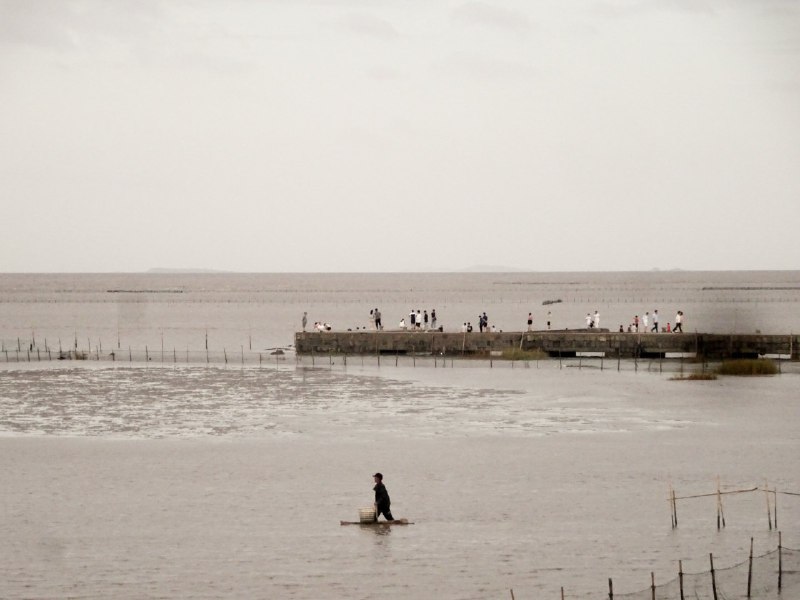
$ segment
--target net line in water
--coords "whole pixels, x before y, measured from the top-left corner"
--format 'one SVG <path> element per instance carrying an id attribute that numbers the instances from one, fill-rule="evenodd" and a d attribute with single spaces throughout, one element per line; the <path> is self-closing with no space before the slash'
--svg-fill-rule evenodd
<path id="1" fill-rule="evenodd" d="M 743 600 L 751 598 L 762 600 L 776 600 L 800 597 L 800 550 L 781 547 L 779 542 L 778 548 L 761 555 L 749 558 L 737 564 L 724 568 L 713 568 L 713 556 L 709 555 L 709 570 L 697 573 L 683 573 L 679 563 L 678 575 L 666 582 L 655 585 L 655 578 L 649 587 L 633 593 L 613 593 L 613 582 L 609 579 L 609 592 L 606 598 L 632 600 Z"/>

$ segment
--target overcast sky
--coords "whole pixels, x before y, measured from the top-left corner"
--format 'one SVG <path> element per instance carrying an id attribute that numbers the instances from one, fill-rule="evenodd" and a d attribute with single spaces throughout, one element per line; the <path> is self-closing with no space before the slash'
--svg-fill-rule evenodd
<path id="1" fill-rule="evenodd" d="M 3 227 L 0 272 L 139 271 L 154 267 L 203 268 L 239 271 L 410 271 L 455 270 L 475 265 L 500 265 L 535 271 L 686 269 L 800 269 L 800 3 L 794 0 L 516 0 L 492 1 L 384 0 L 160 1 L 130 0 L 0 0 L 0 187 Z"/>

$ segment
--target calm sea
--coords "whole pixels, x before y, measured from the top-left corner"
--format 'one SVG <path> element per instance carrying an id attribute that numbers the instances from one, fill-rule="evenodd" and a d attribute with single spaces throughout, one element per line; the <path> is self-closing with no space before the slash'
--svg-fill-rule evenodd
<path id="1" fill-rule="evenodd" d="M 369 326 L 371 309 L 380 308 L 385 328 L 394 328 L 413 309 L 436 310 L 440 326 L 457 332 L 465 321 L 477 325 L 478 315 L 486 311 L 491 324 L 502 331 L 523 331 L 530 311 L 536 328 L 545 328 L 548 319 L 554 329 L 584 327 L 586 313 L 600 312 L 602 327 L 617 330 L 633 322 L 635 317 L 658 310 L 662 327 L 673 320 L 678 309 L 684 312 L 684 330 L 714 333 L 762 333 L 787 334 L 800 330 L 800 271 L 758 272 L 538 273 L 384 274 L 55 274 L 0 274 L 0 339 L 5 348 L 17 347 L 17 339 L 67 347 L 77 342 L 79 348 L 142 347 L 176 349 L 261 349 L 292 344 L 294 332 L 300 329 L 303 312 L 307 312 L 310 325 L 317 321 L 329 322 L 336 330 Z"/>
<path id="2" fill-rule="evenodd" d="M 544 361 L 517 368 L 360 364 L 311 364 L 289 360 L 265 366 L 112 363 L 104 361 L 4 362 L 0 356 L 0 598 L 510 598 L 559 598 L 562 585 L 567 598 L 606 598 L 611 576 L 616 595 L 648 588 L 652 571 L 658 584 L 675 578 L 679 559 L 687 572 L 707 571 L 710 552 L 718 569 L 746 560 L 752 536 L 757 554 L 776 549 L 778 533 L 768 527 L 764 492 L 725 495 L 726 529 L 717 531 L 715 497 L 680 501 L 680 526 L 673 530 L 666 498 L 671 484 L 680 495 L 696 495 L 731 490 L 767 485 L 800 493 L 800 398 L 796 368 L 772 378 L 675 381 L 654 362 L 603 369 Z M 688 331 L 790 333 L 800 326 L 798 273 L 668 273 L 625 274 L 289 275 L 0 275 L 0 337 L 6 350 L 24 345 L 125 347 L 210 348 L 269 348 L 291 344 L 303 313 L 343 329 L 367 326 L 370 308 L 380 307 L 388 327 L 413 309 L 435 309 L 446 330 L 486 312 L 499 330 L 523 329 L 529 311 L 540 324 L 549 314 L 554 328 L 581 327 L 586 312 L 600 311 L 602 326 L 612 327 L 657 308 L 664 323 L 682 309 Z M 382 530 L 338 525 L 372 503 L 372 473 L 383 471 L 395 516 L 409 518 L 415 525 Z M 800 548 L 800 504 L 795 496 L 778 495 L 783 545 Z"/>

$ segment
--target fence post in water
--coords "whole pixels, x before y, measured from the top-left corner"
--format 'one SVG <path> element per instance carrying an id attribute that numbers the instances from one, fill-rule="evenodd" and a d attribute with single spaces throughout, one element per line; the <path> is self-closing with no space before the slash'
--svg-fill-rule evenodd
<path id="1" fill-rule="evenodd" d="M 241 350 L 241 361 L 242 367 L 244 364 L 244 360 L 243 345 L 240 346 Z"/>
<path id="2" fill-rule="evenodd" d="M 132 351 L 130 345 L 129 348 L 129 362 L 132 362 Z"/>
<path id="3" fill-rule="evenodd" d="M 767 483 L 765 480 L 765 487 L 764 485 L 766 503 L 767 507 L 768 522 L 770 531 L 773 529 L 772 524 L 771 510 L 769 496 L 769 492 Z"/>
<path id="4" fill-rule="evenodd" d="M 262 362 L 262 355 L 259 351 L 259 368 L 261 368 Z"/>
<path id="5" fill-rule="evenodd" d="M 613 600 L 613 583 L 611 578 L 608 579 L 609 589 L 609 600 Z"/>
<path id="6" fill-rule="evenodd" d="M 37 346 L 37 357 L 38 361 L 41 361 L 40 352 L 39 348 Z"/>
<path id="7" fill-rule="evenodd" d="M 651 572 L 651 600 L 656 600 L 656 588 L 655 583 L 654 572 Z"/>
<path id="8" fill-rule="evenodd" d="M 149 362 L 149 350 L 147 344 L 146 347 L 146 362 Z"/>
<path id="9" fill-rule="evenodd" d="M 773 503 L 774 515 L 774 526 L 776 530 L 778 529 L 777 508 L 777 488 L 776 488 L 774 489 L 773 490 L 773 499 L 774 505 Z"/>
<path id="10" fill-rule="evenodd" d="M 674 489 L 672 489 L 671 493 L 672 499 L 673 513 L 674 523 L 674 527 L 678 527 L 677 506 L 677 502 L 676 495 Z"/>
<path id="11" fill-rule="evenodd" d="M 682 562 L 683 561 L 679 560 L 679 584 L 680 596 L 680 600 L 685 600 L 684 594 L 683 579 Z"/>
<path id="12" fill-rule="evenodd" d="M 226 348 L 223 348 L 224 355 L 224 359 L 226 365 L 228 362 Z"/>
<path id="13" fill-rule="evenodd" d="M 562 585 L 561 590 L 561 600 L 564 600 L 565 596 L 564 595 L 564 589 Z"/>
<path id="14" fill-rule="evenodd" d="M 751 537 L 750 549 L 748 565 L 747 593 L 747 598 L 751 597 L 752 570 L 753 566 L 753 537 Z"/>
<path id="15" fill-rule="evenodd" d="M 711 553 L 709 554 L 710 562 L 710 570 L 712 586 L 713 596 L 714 600 L 718 600 L 715 572 L 713 564 L 713 554 Z"/>
<path id="16" fill-rule="evenodd" d="M 778 531 L 778 590 L 780 594 L 782 587 L 782 532 Z"/>

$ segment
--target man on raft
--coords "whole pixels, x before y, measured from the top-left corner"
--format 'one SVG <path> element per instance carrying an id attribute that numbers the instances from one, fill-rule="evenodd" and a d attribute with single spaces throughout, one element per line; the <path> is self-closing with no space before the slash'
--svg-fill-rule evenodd
<path id="1" fill-rule="evenodd" d="M 373 489 L 375 493 L 375 521 L 377 521 L 379 516 L 383 514 L 387 521 L 393 521 L 394 519 L 391 513 L 390 508 L 391 501 L 388 493 L 382 481 L 384 476 L 379 472 L 373 475 L 375 485 Z"/>

